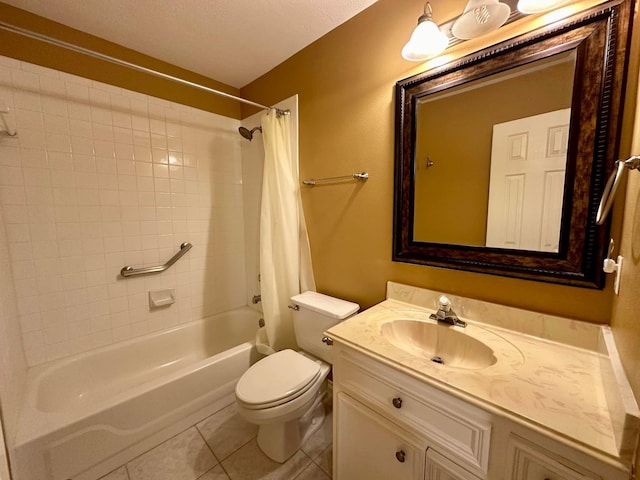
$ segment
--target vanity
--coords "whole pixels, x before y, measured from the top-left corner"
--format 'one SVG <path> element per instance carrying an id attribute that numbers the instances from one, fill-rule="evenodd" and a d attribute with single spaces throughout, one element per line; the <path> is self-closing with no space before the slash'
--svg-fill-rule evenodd
<path id="1" fill-rule="evenodd" d="M 640 414 L 618 358 L 609 327 L 597 325 L 449 295 L 451 307 L 467 327 L 449 325 L 429 317 L 438 309 L 439 292 L 388 282 L 386 300 L 326 331 L 334 343 L 334 425 L 333 478 L 337 480 L 381 479 L 498 480 L 628 480 L 640 429 Z"/>

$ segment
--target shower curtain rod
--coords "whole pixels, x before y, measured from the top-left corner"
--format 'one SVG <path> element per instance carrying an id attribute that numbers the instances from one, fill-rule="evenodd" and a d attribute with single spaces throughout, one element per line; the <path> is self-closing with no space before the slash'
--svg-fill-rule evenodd
<path id="1" fill-rule="evenodd" d="M 274 109 L 278 115 L 289 114 L 289 111 L 267 106 L 224 92 L 211 88 L 177 77 L 170 75 L 110 56 L 82 47 L 35 32 L 1 21 L 0 22 L 0 28 L 11 32 L 57 46 L 115 64 L 122 66 L 168 80 L 195 88 L 249 105 L 269 110 Z"/>

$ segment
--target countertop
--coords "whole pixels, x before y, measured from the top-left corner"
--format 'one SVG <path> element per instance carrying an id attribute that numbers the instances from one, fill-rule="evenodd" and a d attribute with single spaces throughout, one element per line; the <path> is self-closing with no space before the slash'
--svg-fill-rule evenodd
<path id="1" fill-rule="evenodd" d="M 478 321 L 459 314 L 468 324 L 467 328 L 449 327 L 478 339 L 493 349 L 497 362 L 489 367 L 473 370 L 436 364 L 427 356 L 410 353 L 393 345 L 381 335 L 382 324 L 399 319 L 413 319 L 435 322 L 428 317 L 436 309 L 410 303 L 391 298 L 380 303 L 326 331 L 333 339 L 354 347 L 400 369 L 416 378 L 492 410 L 501 412 L 515 420 L 552 433 L 556 436 L 594 450 L 614 460 L 622 461 L 621 456 L 629 456 L 631 446 L 624 444 L 634 442 L 638 427 L 638 414 L 635 402 L 620 411 L 628 398 L 616 401 L 618 393 L 624 397 L 626 392 L 606 392 L 616 381 L 612 381 L 610 359 L 596 348 L 598 339 L 579 341 L 595 348 L 585 348 Z M 605 326 L 587 325 L 582 337 L 596 336 Z M 474 311 L 473 304 L 483 302 L 472 301 L 466 303 L 466 311 Z M 561 330 L 560 322 L 556 322 L 555 330 Z M 559 336 L 571 336 L 571 331 Z M 568 321 L 567 325 L 573 325 L 574 321 Z M 513 315 L 517 309 L 510 309 Z"/>

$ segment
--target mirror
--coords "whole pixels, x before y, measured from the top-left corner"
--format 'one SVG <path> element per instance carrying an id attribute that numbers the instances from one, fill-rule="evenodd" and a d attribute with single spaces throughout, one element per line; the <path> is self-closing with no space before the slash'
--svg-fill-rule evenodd
<path id="1" fill-rule="evenodd" d="M 504 275 L 601 289 L 605 281 L 601 269 L 607 229 L 595 225 L 596 208 L 604 183 L 617 154 L 629 17 L 628 2 L 615 1 L 427 72 L 399 81 L 396 86 L 396 131 L 394 241 L 393 260 Z"/>
<path id="2" fill-rule="evenodd" d="M 414 168 L 414 192 L 413 241 L 545 251 L 558 251 L 568 132 L 576 54 L 574 49 L 565 52 L 416 99 L 416 134 Z M 449 219 L 447 229 L 434 228 L 430 219 L 442 217 Z M 446 202 L 432 202 L 432 198 L 452 198 Z M 466 118 L 459 122 L 461 112 Z M 464 115 L 471 110 L 474 115 Z"/>

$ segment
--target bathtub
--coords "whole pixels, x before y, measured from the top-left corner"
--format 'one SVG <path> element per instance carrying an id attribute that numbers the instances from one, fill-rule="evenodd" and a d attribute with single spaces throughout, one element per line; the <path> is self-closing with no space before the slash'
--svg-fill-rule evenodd
<path id="1" fill-rule="evenodd" d="M 170 330 L 148 335 L 29 369 L 24 405 L 19 422 L 13 461 L 18 480 L 94 480 L 208 416 L 232 401 L 235 384 L 244 371 L 259 358 L 253 339 L 258 325 L 259 313 L 245 307 L 176 327 Z"/>

